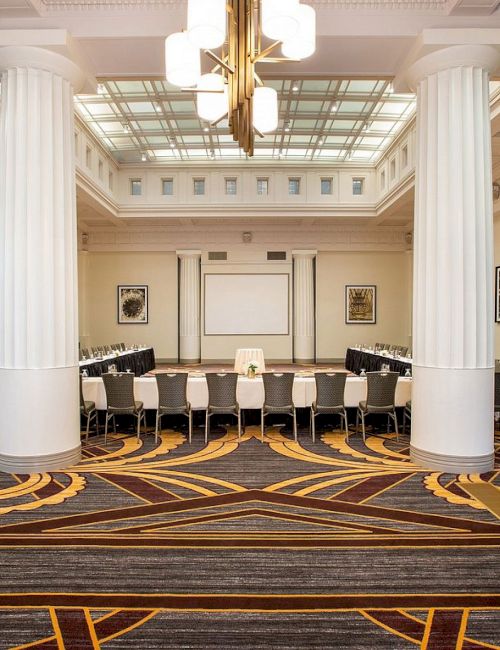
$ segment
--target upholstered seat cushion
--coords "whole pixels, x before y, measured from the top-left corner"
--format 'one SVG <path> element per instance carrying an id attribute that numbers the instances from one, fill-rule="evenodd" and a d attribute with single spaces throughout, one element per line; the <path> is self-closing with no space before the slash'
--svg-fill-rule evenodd
<path id="1" fill-rule="evenodd" d="M 294 409 L 293 405 L 276 406 L 272 406 L 264 404 L 263 409 L 265 413 L 273 413 L 292 414 Z"/>
<path id="2" fill-rule="evenodd" d="M 221 407 L 209 406 L 207 410 L 209 414 L 234 414 L 238 412 L 239 408 L 238 404 L 235 405 L 226 407 Z"/>
<path id="3" fill-rule="evenodd" d="M 134 401 L 134 406 L 119 408 L 108 407 L 108 412 L 115 414 L 136 414 L 143 410 L 143 401 Z"/>
<path id="4" fill-rule="evenodd" d="M 159 414 L 185 414 L 189 411 L 190 405 L 188 402 L 187 404 L 183 406 L 171 407 L 159 405 L 158 410 Z"/>
<path id="5" fill-rule="evenodd" d="M 345 409 L 343 405 L 333 406 L 317 406 L 316 402 L 313 401 L 312 408 L 315 413 L 326 414 L 333 414 L 344 413 Z"/>
<path id="6" fill-rule="evenodd" d="M 359 409 L 366 413 L 384 413 L 391 412 L 395 409 L 394 405 L 380 406 L 373 406 L 367 405 L 367 401 L 359 401 Z"/>

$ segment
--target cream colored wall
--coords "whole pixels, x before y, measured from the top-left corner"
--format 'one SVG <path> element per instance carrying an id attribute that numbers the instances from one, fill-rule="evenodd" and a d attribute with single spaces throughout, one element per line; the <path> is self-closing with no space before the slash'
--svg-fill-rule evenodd
<path id="1" fill-rule="evenodd" d="M 408 274 L 412 272 L 408 257 L 412 254 L 408 252 L 318 252 L 317 259 L 317 361 L 344 358 L 347 346 L 358 343 L 374 344 L 378 341 L 409 346 L 410 340 L 410 311 L 411 297 L 408 293 L 409 282 Z M 377 288 L 377 305 L 376 324 L 345 324 L 344 297 L 346 284 L 374 284 Z"/>
<path id="2" fill-rule="evenodd" d="M 81 319 L 86 313 L 86 319 L 88 336 L 80 342 L 92 345 L 120 342 L 153 345 L 157 359 L 177 360 L 178 350 L 178 323 L 177 258 L 176 253 L 128 252 L 124 253 L 80 253 L 79 301 L 81 334 L 85 326 Z M 139 325 L 117 324 L 117 285 L 142 284 L 148 285 L 149 317 L 148 324 Z M 84 273 L 87 281 L 84 288 Z"/>

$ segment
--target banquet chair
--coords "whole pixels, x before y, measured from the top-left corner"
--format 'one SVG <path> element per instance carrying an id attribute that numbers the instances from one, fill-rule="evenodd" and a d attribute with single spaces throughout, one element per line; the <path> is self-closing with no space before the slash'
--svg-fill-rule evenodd
<path id="1" fill-rule="evenodd" d="M 323 414 L 338 414 L 340 417 L 340 424 L 345 423 L 345 430 L 348 435 L 347 413 L 345 409 L 344 400 L 344 395 L 347 373 L 343 372 L 335 373 L 322 372 L 320 373 L 315 373 L 316 393 L 316 400 L 312 403 L 310 413 L 310 429 L 313 442 L 315 441 L 315 421 L 317 416 Z"/>
<path id="2" fill-rule="evenodd" d="M 401 346 L 398 353 L 400 357 L 402 357 L 406 356 L 408 349 L 409 348 L 405 346 Z"/>
<path id="3" fill-rule="evenodd" d="M 402 430 L 403 434 L 405 434 L 406 428 L 406 420 L 408 419 L 411 429 L 411 425 L 412 405 L 411 400 L 408 400 L 405 405 L 404 411 L 403 414 L 403 423 Z"/>
<path id="4" fill-rule="evenodd" d="M 159 426 L 161 434 L 161 418 L 165 415 L 185 415 L 188 419 L 188 430 L 189 442 L 191 442 L 192 436 L 192 412 L 190 404 L 187 400 L 187 388 L 188 372 L 182 372 L 180 373 L 159 373 L 155 375 L 159 396 L 155 432 L 155 442 L 157 442 Z"/>
<path id="5" fill-rule="evenodd" d="M 293 394 L 294 372 L 275 373 L 271 372 L 262 373 L 265 394 L 264 399 L 264 403 L 261 410 L 261 440 L 264 441 L 265 423 L 265 417 L 270 414 L 277 414 L 290 415 L 293 420 L 293 428 L 294 440 L 297 441 L 297 433 L 296 410 L 293 401 Z"/>
<path id="6" fill-rule="evenodd" d="M 105 435 L 104 444 L 106 444 L 107 438 L 107 433 L 109 420 L 113 418 L 113 429 L 116 434 L 116 415 L 133 415 L 137 420 L 137 439 L 140 435 L 140 425 L 142 420 L 144 424 L 144 428 L 146 428 L 145 413 L 142 401 L 135 401 L 134 394 L 134 375 L 130 373 L 103 373 L 102 378 L 106 394 L 107 406 L 105 420 Z"/>
<path id="7" fill-rule="evenodd" d="M 205 434 L 205 444 L 208 440 L 208 436 L 210 429 L 210 419 L 212 415 L 219 414 L 233 415 L 237 417 L 238 425 L 238 438 L 241 438 L 242 426 L 242 414 L 237 400 L 236 393 L 238 373 L 234 372 L 229 372 L 225 373 L 205 373 L 208 389 L 208 403 L 206 411 Z"/>
<path id="8" fill-rule="evenodd" d="M 500 412 L 500 372 L 495 372 L 494 389 L 494 412 Z M 497 424 L 497 422 L 494 423 Z"/>
<path id="9" fill-rule="evenodd" d="M 90 424 L 93 419 L 95 419 L 96 432 L 98 435 L 98 415 L 94 401 L 88 401 L 84 400 L 82 385 L 82 377 L 81 374 L 79 378 L 80 400 L 80 415 L 86 417 L 86 431 L 85 442 L 88 442 Z"/>
<path id="10" fill-rule="evenodd" d="M 367 372 L 367 400 L 359 402 L 356 418 L 356 434 L 358 431 L 359 420 L 361 419 L 363 438 L 363 442 L 365 439 L 365 417 L 369 414 L 385 414 L 394 421 L 397 438 L 399 441 L 399 436 L 397 418 L 395 407 L 395 394 L 397 383 L 399 376 L 399 372 Z"/>
<path id="11" fill-rule="evenodd" d="M 125 343 L 121 342 L 119 345 L 121 349 L 121 351 L 126 351 L 126 348 Z"/>

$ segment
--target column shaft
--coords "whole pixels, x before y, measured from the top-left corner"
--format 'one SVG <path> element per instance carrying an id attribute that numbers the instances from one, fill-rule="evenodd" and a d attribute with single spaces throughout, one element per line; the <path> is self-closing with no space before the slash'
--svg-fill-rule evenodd
<path id="1" fill-rule="evenodd" d="M 73 89 L 70 81 L 56 72 L 26 64 L 26 51 L 32 49 L 34 60 L 40 51 L 35 48 L 21 48 L 24 60 L 21 66 L 12 65 L 12 48 L 4 48 L 0 53 L 0 69 L 4 64 L 0 126 L 0 189 L 0 240 L 4 243 L 0 258 L 0 310 L 3 316 L 0 336 L 0 391 L 3 407 L 0 435 L 0 469 L 13 472 L 50 470 L 65 467 L 78 461 L 80 457 L 78 370 L 76 211 L 73 142 Z M 66 59 L 50 52 L 50 59 Z M 9 66 L 2 58 L 5 53 Z"/>
<path id="2" fill-rule="evenodd" d="M 315 251 L 293 251 L 294 269 L 294 320 L 293 327 L 294 339 L 293 343 L 294 351 L 294 361 L 300 363 L 313 363 L 315 359 L 315 307 L 314 284 L 314 263 Z"/>
<path id="3" fill-rule="evenodd" d="M 180 270 L 179 287 L 180 291 L 179 304 L 179 358 L 181 363 L 198 363 L 200 359 L 201 348 L 200 333 L 200 264 L 201 252 L 197 251 L 177 252 L 180 259 Z"/>
<path id="4" fill-rule="evenodd" d="M 489 107 L 488 72 L 481 65 L 463 65 L 424 74 L 418 82 L 417 133 L 418 140 L 415 217 L 413 328 L 413 389 L 411 457 L 418 464 L 440 470 L 454 472 L 486 472 L 493 467 L 493 235 L 491 173 L 491 141 Z"/>

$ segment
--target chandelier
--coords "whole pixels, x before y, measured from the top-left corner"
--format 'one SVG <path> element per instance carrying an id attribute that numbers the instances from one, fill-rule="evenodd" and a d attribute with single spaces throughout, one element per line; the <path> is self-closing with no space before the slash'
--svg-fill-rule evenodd
<path id="1" fill-rule="evenodd" d="M 275 89 L 264 85 L 256 70 L 257 64 L 297 61 L 312 55 L 315 50 L 316 26 L 315 11 L 311 6 L 302 4 L 297 0 L 188 0 L 187 30 L 169 35 L 165 42 L 166 76 L 168 83 L 197 94 L 197 111 L 200 118 L 215 125 L 226 117 L 234 139 L 249 156 L 253 155 L 255 134 L 261 137 L 278 127 L 278 97 Z M 201 51 L 214 61 L 215 65 L 209 73 L 201 75 Z M 281 44 L 281 56 L 272 55 Z M 270 39 L 269 44 L 263 44 L 263 37 Z"/>

